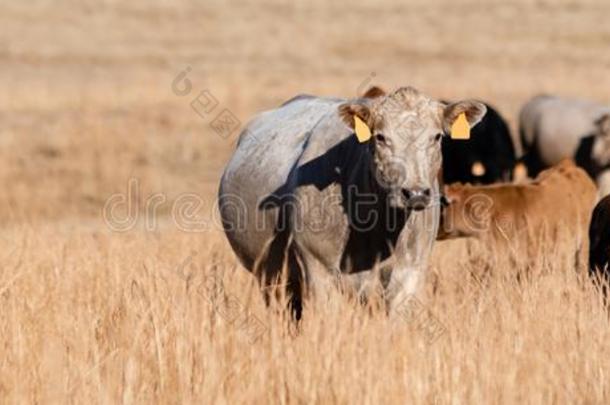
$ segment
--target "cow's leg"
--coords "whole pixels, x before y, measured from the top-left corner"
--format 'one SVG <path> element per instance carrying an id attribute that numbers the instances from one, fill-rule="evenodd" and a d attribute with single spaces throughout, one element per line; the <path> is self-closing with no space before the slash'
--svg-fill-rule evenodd
<path id="1" fill-rule="evenodd" d="M 398 241 L 394 255 L 395 261 L 386 291 L 386 299 L 391 316 L 401 309 L 401 305 L 407 304 L 419 290 L 423 282 L 428 263 L 428 259 L 438 230 L 439 214 L 439 206 L 434 206 L 420 212 L 412 212 Z"/>
<path id="2" fill-rule="evenodd" d="M 304 277 L 304 293 L 308 299 L 323 300 L 327 300 L 334 289 L 336 289 L 337 283 L 337 277 L 329 267 L 323 264 L 309 251 L 305 248 L 297 249 L 299 258 L 302 265 Z"/>
<path id="3" fill-rule="evenodd" d="M 297 320 L 301 319 L 302 309 L 302 279 L 303 271 L 301 262 L 295 249 L 288 232 L 284 231 L 278 233 L 270 240 L 266 243 L 262 253 L 252 266 L 254 275 L 257 277 L 266 305 L 270 305 L 273 299 L 279 302 L 288 299 L 288 307 L 293 317 Z"/>
<path id="4" fill-rule="evenodd" d="M 289 248 L 284 256 L 280 257 L 274 257 L 267 261 L 261 262 L 258 266 L 257 277 L 266 305 L 269 306 L 273 300 L 281 302 L 287 299 L 288 307 L 294 319 L 300 320 L 302 312 L 302 271 L 300 262 L 294 250 Z"/>
<path id="5" fill-rule="evenodd" d="M 296 249 L 291 245 L 288 252 L 287 271 L 288 271 L 286 283 L 286 292 L 289 299 L 288 305 L 292 315 L 295 320 L 300 320 L 302 316 L 302 311 L 303 305 L 302 301 L 303 297 L 303 273 L 302 261 L 298 256 Z"/>
<path id="6" fill-rule="evenodd" d="M 525 165 L 527 169 L 527 173 L 530 178 L 534 178 L 543 170 L 548 166 L 543 161 L 536 145 L 534 145 L 533 149 L 526 152 L 522 158 L 521 157 L 521 162 Z"/>
<path id="7" fill-rule="evenodd" d="M 305 290 L 307 295 L 318 300 L 327 301 L 332 295 L 338 291 L 345 293 L 357 299 L 362 302 L 366 302 L 371 296 L 379 295 L 380 291 L 379 287 L 385 287 L 389 284 L 392 268 L 386 263 L 379 263 L 378 269 L 362 271 L 354 273 L 342 273 L 340 267 L 340 256 L 337 256 L 335 261 L 323 263 L 318 260 L 315 255 L 305 249 L 298 249 L 300 259 L 305 276 L 306 284 Z"/>
<path id="8" fill-rule="evenodd" d="M 390 317 L 401 311 L 402 306 L 408 304 L 418 291 L 423 281 L 424 275 L 426 270 L 425 266 L 419 265 L 403 266 L 394 268 L 390 282 L 386 290 L 386 300 Z"/>

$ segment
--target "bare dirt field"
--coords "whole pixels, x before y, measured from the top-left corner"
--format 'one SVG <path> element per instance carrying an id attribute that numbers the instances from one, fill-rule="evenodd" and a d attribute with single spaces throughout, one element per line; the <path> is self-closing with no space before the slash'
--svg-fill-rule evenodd
<path id="1" fill-rule="evenodd" d="M 239 131 L 223 131 L 213 125 L 219 113 L 244 123 L 251 117 L 299 93 L 350 97 L 361 93 L 370 82 L 388 88 L 410 84 L 434 97 L 450 99 L 476 97 L 494 104 L 516 128 L 517 109 L 530 97 L 542 92 L 579 96 L 610 104 L 610 5 L 607 1 L 535 0 L 462 2 L 444 0 L 327 2 L 232 1 L 1 1 L 0 6 L 0 403 L 371 403 L 485 404 L 504 403 L 563 403 L 602 404 L 610 402 L 610 323 L 599 296 L 560 244 L 543 248 L 535 258 L 512 261 L 475 241 L 449 241 L 436 244 L 425 292 L 410 314 L 398 320 L 339 296 L 320 309 L 307 308 L 298 330 L 283 314 L 265 307 L 253 278 L 239 266 L 222 233 L 212 207 L 222 169 L 232 152 Z M 174 80 L 185 71 L 187 80 Z"/>

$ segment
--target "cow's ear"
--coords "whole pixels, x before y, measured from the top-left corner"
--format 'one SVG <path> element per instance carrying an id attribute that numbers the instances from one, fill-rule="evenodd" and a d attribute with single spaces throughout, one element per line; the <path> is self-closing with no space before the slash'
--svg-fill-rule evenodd
<path id="1" fill-rule="evenodd" d="M 610 113 L 607 113 L 601 117 L 595 122 L 598 127 L 601 135 L 610 136 Z"/>
<path id="2" fill-rule="evenodd" d="M 356 116 L 364 123 L 370 128 L 372 128 L 372 120 L 373 122 L 371 111 L 367 105 L 360 103 L 346 103 L 339 106 L 338 111 L 340 117 L 345 124 L 352 129 L 356 128 L 355 127 L 355 121 L 354 117 Z"/>
<path id="3" fill-rule="evenodd" d="M 446 185 L 444 188 L 443 192 L 443 196 L 445 200 L 446 206 L 457 203 L 460 201 L 460 194 L 458 189 L 456 189 L 456 185 Z"/>
<path id="4" fill-rule="evenodd" d="M 467 100 L 448 104 L 443 111 L 443 128 L 446 133 L 450 133 L 452 125 L 455 123 L 459 116 L 463 113 L 470 127 L 471 128 L 481 121 L 487 111 L 486 107 L 483 103 L 472 100 Z"/>
<path id="5" fill-rule="evenodd" d="M 386 93 L 384 90 L 377 86 L 372 86 L 364 93 L 362 97 L 364 98 L 368 98 L 372 99 L 381 97 L 386 95 Z"/>

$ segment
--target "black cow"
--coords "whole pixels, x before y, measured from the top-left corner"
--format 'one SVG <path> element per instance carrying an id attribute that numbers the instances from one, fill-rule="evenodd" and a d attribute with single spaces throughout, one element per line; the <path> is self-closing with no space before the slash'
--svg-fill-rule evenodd
<path id="1" fill-rule="evenodd" d="M 610 168 L 610 163 L 600 164 L 594 157 L 594 149 L 599 138 L 598 134 L 593 134 L 583 137 L 580 141 L 574 159 L 575 163 L 586 171 L 593 180 L 595 180 L 606 171 Z"/>
<path id="2" fill-rule="evenodd" d="M 516 163 L 515 150 L 508 125 L 496 109 L 487 104 L 487 113 L 479 124 L 472 129 L 470 140 L 456 140 L 444 136 L 442 143 L 443 169 L 444 182 L 448 184 L 457 182 L 478 184 L 488 184 L 500 181 L 507 181 L 512 179 L 512 172 Z"/>
<path id="3" fill-rule="evenodd" d="M 590 248 L 589 257 L 589 270 L 591 275 L 597 280 L 605 280 L 610 283 L 610 269 L 608 268 L 610 256 L 610 194 L 599 201 L 594 209 L 591 220 L 589 231 Z M 604 288 L 604 296 L 607 293 L 606 288 Z"/>
<path id="4" fill-rule="evenodd" d="M 607 114 L 596 121 L 596 131 L 592 134 L 581 138 L 574 159 L 577 165 L 581 166 L 597 184 L 600 196 L 610 193 L 610 114 Z"/>

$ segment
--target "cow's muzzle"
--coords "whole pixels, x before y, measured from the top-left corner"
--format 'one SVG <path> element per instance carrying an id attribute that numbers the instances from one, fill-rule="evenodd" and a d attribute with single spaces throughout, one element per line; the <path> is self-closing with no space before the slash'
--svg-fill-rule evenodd
<path id="1" fill-rule="evenodd" d="M 415 211 L 420 211 L 426 209 L 430 205 L 431 201 L 431 191 L 429 188 L 425 189 L 419 188 L 412 188 L 410 189 L 403 189 L 402 192 L 405 199 L 407 208 L 411 209 Z"/>

